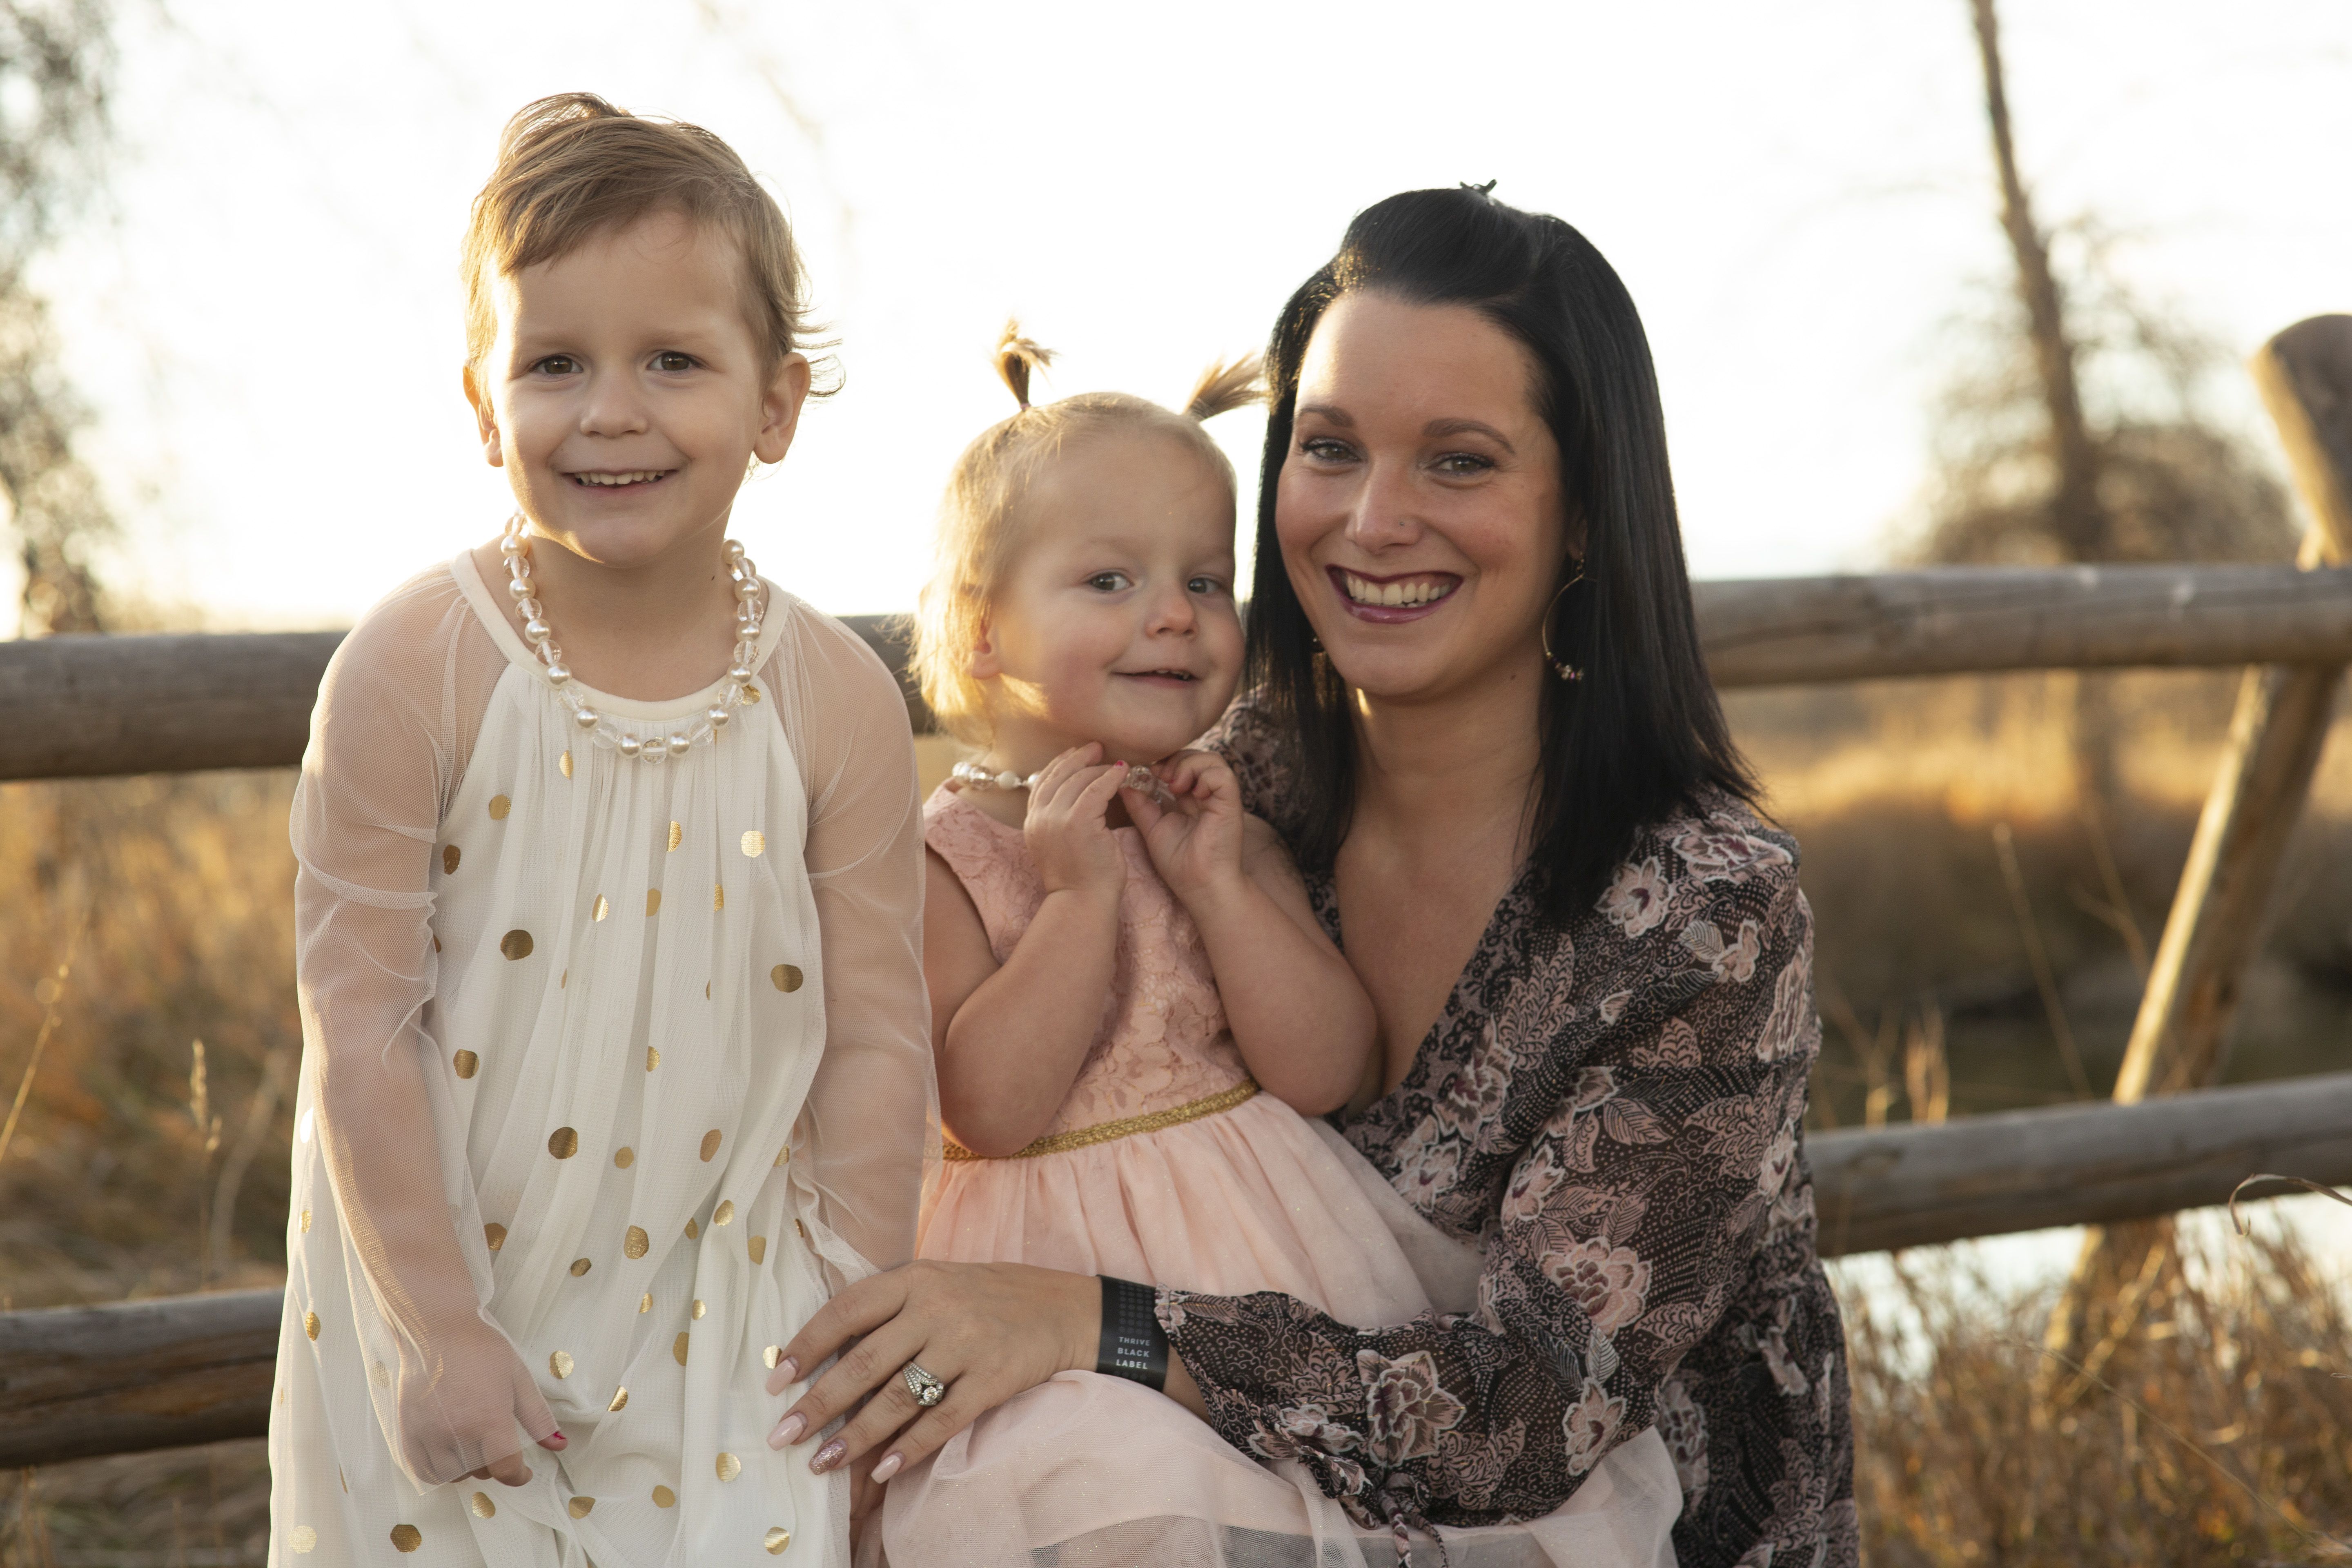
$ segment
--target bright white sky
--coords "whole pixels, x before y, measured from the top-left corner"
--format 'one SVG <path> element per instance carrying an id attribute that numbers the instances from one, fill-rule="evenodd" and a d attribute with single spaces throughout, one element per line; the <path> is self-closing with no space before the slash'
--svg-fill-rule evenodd
<path id="1" fill-rule="evenodd" d="M 122 9 L 121 148 L 107 205 L 41 276 L 57 304 L 70 371 L 99 416 L 85 442 L 133 533 L 113 579 L 223 626 L 342 624 L 408 574 L 494 531 L 508 509 L 502 479 L 480 462 L 458 393 L 457 238 L 505 117 L 533 96 L 577 87 L 713 128 L 773 182 L 795 221 L 849 378 L 845 395 L 810 415 L 793 457 L 744 491 L 735 529 L 772 577 L 838 613 L 908 607 L 920 578 L 938 487 L 961 445 L 1007 408 L 984 357 L 1008 310 L 1066 355 L 1048 391 L 1113 387 L 1172 400 L 1208 357 L 1256 345 L 1286 294 L 1330 252 L 1352 212 L 1398 188 L 1496 178 L 1502 198 L 1568 217 L 1612 258 L 1643 309 L 1661 368 L 1693 568 L 1702 577 L 1808 573 L 1871 563 L 1922 482 L 1927 402 L 1954 353 L 1953 320 L 2003 268 L 1966 0 L 1396 5 L 1202 0 L 1186 6 L 614 0 L 400 0 L 372 5 L 163 0 Z M 2177 300 L 2240 353 L 2303 315 L 2352 308 L 2352 205 L 2333 197 L 2352 138 L 2352 10 L 2339 1 L 2010 0 L 2006 40 L 2023 158 L 2049 222 L 2092 210 L 2130 237 L 2123 265 L 2140 288 Z M 1261 426 L 1235 416 L 1222 434 L 1248 476 Z"/>

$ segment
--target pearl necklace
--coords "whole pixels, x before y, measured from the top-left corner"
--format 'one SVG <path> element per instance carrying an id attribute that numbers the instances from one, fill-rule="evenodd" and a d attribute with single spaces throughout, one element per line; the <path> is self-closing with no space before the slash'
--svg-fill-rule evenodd
<path id="1" fill-rule="evenodd" d="M 741 544 L 729 539 L 722 547 L 736 596 L 738 637 L 723 690 L 717 701 L 689 725 L 667 733 L 638 734 L 589 707 L 584 697 L 571 685 L 571 677 L 530 576 L 530 546 L 520 512 L 509 523 L 499 545 L 509 572 L 509 592 L 525 620 L 523 634 L 542 665 L 550 687 L 572 714 L 576 726 L 599 745 L 611 748 L 624 758 L 655 763 L 684 755 L 696 744 L 714 738 L 730 722 L 733 708 L 761 700 L 752 678 L 763 616 L 762 585 Z"/>
<path id="2" fill-rule="evenodd" d="M 958 762 L 950 771 L 950 779 L 965 787 L 980 791 L 1013 791 L 1033 789 L 1041 774 L 1035 773 L 1024 776 L 1012 770 L 992 773 L 972 761 Z M 1174 798 L 1156 773 L 1146 764 L 1129 764 L 1120 787 L 1139 792 L 1163 806 L 1173 806 Z"/>

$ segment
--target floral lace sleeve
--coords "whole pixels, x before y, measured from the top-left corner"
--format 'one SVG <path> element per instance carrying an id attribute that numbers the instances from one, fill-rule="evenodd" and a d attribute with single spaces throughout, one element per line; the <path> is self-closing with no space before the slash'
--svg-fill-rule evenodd
<path id="1" fill-rule="evenodd" d="M 1225 1299 L 1164 1290 L 1160 1315 L 1226 1439 L 1255 1455 L 1298 1459 L 1363 1522 L 1482 1524 L 1538 1517 L 1562 1503 L 1610 1449 L 1654 1423 L 1662 1425 L 1689 1494 L 1706 1490 L 1705 1415 L 1676 1374 L 1704 1344 L 1754 1367 L 1737 1397 L 1769 1405 L 1762 1424 L 1723 1419 L 1780 1479 L 1720 1534 L 1822 1533 L 1826 1494 L 1784 1508 L 1780 1484 L 1810 1485 L 1785 1450 L 1842 1429 L 1844 1394 L 1837 1322 L 1813 1253 L 1811 1194 L 1801 1154 L 1801 1124 L 1820 1030 L 1811 998 L 1811 917 L 1797 885 L 1793 846 L 1736 806 L 1671 823 L 1646 837 L 1591 917 L 1563 937 L 1538 931 L 1523 887 L 1511 893 L 1411 1076 L 1349 1133 L 1435 1223 L 1484 1247 L 1478 1309 L 1361 1331 L 1274 1293 Z M 1677 1530 L 1685 1562 L 1717 1560 Z"/>

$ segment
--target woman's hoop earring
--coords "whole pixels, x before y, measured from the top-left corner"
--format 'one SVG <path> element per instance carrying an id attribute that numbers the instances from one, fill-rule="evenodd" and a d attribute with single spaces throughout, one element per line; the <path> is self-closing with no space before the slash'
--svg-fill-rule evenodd
<path id="1" fill-rule="evenodd" d="M 1541 646 L 1546 661 L 1557 678 L 1565 682 L 1572 683 L 1581 680 L 1584 673 L 1580 668 L 1554 655 L 1549 641 L 1550 622 L 1560 600 L 1570 589 L 1585 580 L 1582 562 L 1579 562 L 1575 575 L 1561 585 L 1548 606 L 1541 626 Z"/>

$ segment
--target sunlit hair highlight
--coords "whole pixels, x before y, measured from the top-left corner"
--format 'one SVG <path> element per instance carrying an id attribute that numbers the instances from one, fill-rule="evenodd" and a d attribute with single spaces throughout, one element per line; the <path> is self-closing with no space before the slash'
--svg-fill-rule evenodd
<path id="1" fill-rule="evenodd" d="M 493 293 L 498 279 L 569 255 L 584 245 L 656 214 L 676 213 L 698 228 L 722 233 L 736 245 L 743 262 L 746 313 L 771 372 L 811 338 L 806 279 L 799 251 L 782 211 L 734 151 L 719 137 L 692 123 L 634 115 L 593 94 L 574 92 L 545 97 L 524 107 L 506 124 L 493 173 L 475 200 L 462 253 L 469 365 L 481 365 L 497 334 Z"/>
<path id="2" fill-rule="evenodd" d="M 940 508 L 932 574 L 920 595 L 914 621 L 910 668 L 939 724 L 956 738 L 974 747 L 989 744 L 992 727 L 983 690 L 969 671 L 972 652 L 1028 533 L 1022 502 L 1039 472 L 1076 441 L 1110 433 L 1163 434 L 1197 457 L 1234 494 L 1237 484 L 1232 464 L 1204 429 L 1205 420 L 1263 400 L 1260 355 L 1212 363 L 1198 379 L 1181 413 L 1127 393 L 1085 393 L 1041 405 L 1029 402 L 1033 373 L 1050 365 L 1055 355 L 1022 335 L 1017 321 L 1007 321 L 994 353 L 994 366 L 1020 407 L 970 443 L 953 468 Z"/>

